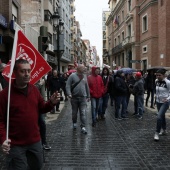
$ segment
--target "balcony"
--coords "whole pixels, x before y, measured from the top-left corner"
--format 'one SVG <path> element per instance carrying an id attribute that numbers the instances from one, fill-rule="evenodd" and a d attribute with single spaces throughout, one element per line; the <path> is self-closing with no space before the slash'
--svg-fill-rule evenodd
<path id="1" fill-rule="evenodd" d="M 129 36 L 125 38 L 122 42 L 122 46 L 125 47 L 130 45 L 134 43 L 134 36 L 132 37 Z"/>
<path id="2" fill-rule="evenodd" d="M 126 23 L 130 21 L 133 17 L 133 13 L 128 13 L 125 18 L 125 21 Z"/>
<path id="3" fill-rule="evenodd" d="M 123 50 L 122 45 L 122 43 L 120 43 L 120 44 L 113 48 L 112 50 L 112 54 L 115 54 L 121 52 Z"/>

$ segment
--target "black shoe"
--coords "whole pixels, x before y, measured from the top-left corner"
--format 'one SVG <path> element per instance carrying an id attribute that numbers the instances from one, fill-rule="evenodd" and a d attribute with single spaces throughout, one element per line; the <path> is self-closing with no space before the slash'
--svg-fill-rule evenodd
<path id="1" fill-rule="evenodd" d="M 137 114 L 138 113 L 133 113 L 132 116 L 136 116 Z"/>
<path id="2" fill-rule="evenodd" d="M 150 108 L 155 109 L 153 106 L 150 106 Z"/>
<path id="3" fill-rule="evenodd" d="M 58 109 L 56 109 L 56 112 L 60 112 L 60 110 Z"/>
<path id="4" fill-rule="evenodd" d="M 92 127 L 96 127 L 96 123 L 94 121 L 92 124 Z"/>
<path id="5" fill-rule="evenodd" d="M 106 119 L 104 113 L 102 116 L 101 114 L 101 119 L 104 120 Z"/>
<path id="6" fill-rule="evenodd" d="M 43 144 L 43 149 L 46 150 L 50 150 L 51 148 L 49 145 L 45 144 Z"/>
<path id="7" fill-rule="evenodd" d="M 123 116 L 120 118 L 125 119 L 129 119 L 128 116 Z"/>

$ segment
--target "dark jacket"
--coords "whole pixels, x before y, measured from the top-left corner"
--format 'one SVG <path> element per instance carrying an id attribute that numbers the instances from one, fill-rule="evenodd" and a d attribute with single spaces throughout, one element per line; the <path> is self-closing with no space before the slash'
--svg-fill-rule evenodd
<path id="1" fill-rule="evenodd" d="M 151 89 L 151 90 L 155 89 L 156 86 L 155 85 L 156 76 L 154 75 L 148 74 L 146 78 L 145 79 L 145 85 L 146 89 Z"/>
<path id="2" fill-rule="evenodd" d="M 110 93 L 111 89 L 111 86 L 110 88 L 112 80 L 112 79 L 109 73 L 109 69 L 107 68 L 103 68 L 101 76 L 103 81 L 104 87 L 104 93 Z M 104 70 L 107 70 L 107 75 L 104 74 Z"/>
<path id="3" fill-rule="evenodd" d="M 49 88 L 51 95 L 55 92 L 58 91 L 59 92 L 62 87 L 63 89 L 64 83 L 64 81 L 62 77 L 51 77 L 49 81 Z"/>
<path id="4" fill-rule="evenodd" d="M 144 85 L 144 81 L 141 77 L 141 79 L 137 80 L 133 87 L 132 93 L 137 96 L 140 95 L 144 95 L 144 90 L 145 92 Z"/>
<path id="5" fill-rule="evenodd" d="M 124 77 L 121 77 L 122 72 L 123 71 L 119 70 L 117 71 L 117 75 L 115 79 L 115 95 L 118 96 L 126 96 L 128 92 L 128 88 L 126 83 L 125 82 Z"/>

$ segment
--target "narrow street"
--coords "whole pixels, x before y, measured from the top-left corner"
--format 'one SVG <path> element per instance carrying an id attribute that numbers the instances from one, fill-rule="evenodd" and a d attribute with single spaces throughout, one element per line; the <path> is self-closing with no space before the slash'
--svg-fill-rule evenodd
<path id="1" fill-rule="evenodd" d="M 160 137 L 160 141 L 156 143 L 153 139 L 156 121 L 156 116 L 153 111 L 147 109 L 145 114 L 143 120 L 138 120 L 131 116 L 133 112 L 133 104 L 130 100 L 129 110 L 130 114 L 128 120 L 119 121 L 114 119 L 114 115 L 113 106 L 109 106 L 107 111 L 106 120 L 98 122 L 96 128 L 91 127 L 90 103 L 88 104 L 87 119 L 87 127 L 88 135 L 81 134 L 79 120 L 77 130 L 72 130 L 71 111 L 71 107 L 69 101 L 67 101 L 64 106 L 62 111 L 56 120 L 50 121 L 47 122 L 47 138 L 49 143 L 52 148 L 50 151 L 44 151 L 45 155 L 45 162 L 43 170 L 57 170 L 66 169 L 70 170 L 77 169 L 75 170 L 88 169 L 97 169 L 104 170 L 108 169 L 117 170 L 170 170 L 170 163 L 169 159 L 170 155 L 170 135 Z M 3 159 L 1 154 L 0 159 L 0 169 L 4 170 L 2 162 Z M 168 131 L 170 127 L 170 119 L 168 119 L 167 123 Z"/>

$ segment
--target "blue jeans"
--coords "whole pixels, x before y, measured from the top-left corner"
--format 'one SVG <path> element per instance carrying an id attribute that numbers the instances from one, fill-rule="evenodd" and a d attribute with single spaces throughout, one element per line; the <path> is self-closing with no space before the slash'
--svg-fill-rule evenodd
<path id="1" fill-rule="evenodd" d="M 157 101 L 157 111 L 158 109 L 157 121 L 156 132 L 158 132 L 159 133 L 161 129 L 161 128 L 165 130 L 166 130 L 166 123 L 165 114 L 167 110 L 169 107 L 169 102 L 162 103 L 158 103 Z"/>
<path id="2" fill-rule="evenodd" d="M 99 109 L 99 107 L 101 102 L 101 98 L 91 98 L 91 106 L 92 120 L 93 123 L 96 123 L 96 119 Z"/>
<path id="3" fill-rule="evenodd" d="M 98 114 L 100 115 L 104 115 L 108 105 L 109 95 L 109 93 L 106 93 L 101 99 L 100 101 L 99 112 Z"/>
<path id="4" fill-rule="evenodd" d="M 72 111 L 72 119 L 73 123 L 77 123 L 77 114 L 79 110 L 80 115 L 81 127 L 85 127 L 86 121 L 86 114 L 87 102 L 86 97 L 74 97 L 71 99 Z"/>
<path id="5" fill-rule="evenodd" d="M 144 95 L 136 95 L 136 103 L 137 111 L 139 112 L 136 112 L 140 115 L 138 116 L 142 116 L 144 112 Z"/>
<path id="6" fill-rule="evenodd" d="M 116 109 L 115 112 L 115 118 L 119 118 L 118 117 L 120 118 L 126 116 L 127 105 L 126 101 L 127 103 L 127 97 L 125 96 L 116 96 L 115 99 L 115 106 L 116 104 L 115 109 Z M 120 112 L 120 108 L 122 104 L 121 114 Z"/>

